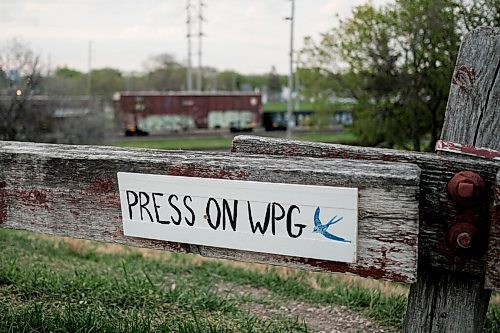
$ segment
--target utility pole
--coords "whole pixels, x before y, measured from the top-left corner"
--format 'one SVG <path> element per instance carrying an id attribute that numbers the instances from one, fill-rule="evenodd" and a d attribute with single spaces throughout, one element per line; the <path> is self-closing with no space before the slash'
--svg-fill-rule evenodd
<path id="1" fill-rule="evenodd" d="M 202 0 L 199 0 L 198 3 L 198 61 L 197 82 L 197 91 L 202 91 L 202 79 L 203 75 L 202 64 L 202 36 L 203 38 L 202 24 L 204 20 L 203 13 L 203 6 L 206 6 L 205 5 Z"/>
<path id="2" fill-rule="evenodd" d="M 188 55 L 187 66 L 187 91 L 192 91 L 192 68 L 191 59 L 192 55 L 191 46 L 191 25 L 192 21 L 191 14 L 191 1 L 187 0 L 186 10 L 187 12 L 187 21 L 186 19 L 187 27 L 187 45 L 188 49 L 187 51 Z"/>
<path id="3" fill-rule="evenodd" d="M 301 62 L 300 59 L 300 53 L 297 54 L 297 59 L 295 62 L 295 109 L 296 111 L 300 111 L 300 90 L 299 71 L 299 67 Z"/>
<path id="4" fill-rule="evenodd" d="M 291 0 L 291 16 L 285 19 L 290 20 L 290 54 L 289 52 L 290 60 L 289 65 L 288 88 L 288 96 L 287 119 L 287 123 L 286 138 L 291 140 L 292 136 L 292 127 L 294 124 L 292 117 L 293 117 L 293 87 L 294 89 L 293 80 L 293 53 L 294 47 L 293 49 L 294 26 L 294 13 L 295 1 Z"/>
<path id="5" fill-rule="evenodd" d="M 92 92 L 92 62 L 92 42 L 93 41 L 89 40 L 88 45 L 88 73 L 87 77 L 88 81 L 87 83 L 88 95 L 91 96 Z"/>

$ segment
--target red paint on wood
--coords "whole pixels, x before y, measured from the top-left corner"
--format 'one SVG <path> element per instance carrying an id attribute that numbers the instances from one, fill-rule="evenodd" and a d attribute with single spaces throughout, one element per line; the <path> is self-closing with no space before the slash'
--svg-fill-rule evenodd
<path id="1" fill-rule="evenodd" d="M 4 222 L 6 220 L 7 216 L 7 204 L 8 206 L 7 197 L 7 190 L 5 189 L 6 185 L 6 183 L 2 181 L 0 181 L 0 224 Z"/>
<path id="2" fill-rule="evenodd" d="M 90 184 L 85 188 L 81 190 L 81 194 L 88 196 L 92 196 L 96 197 L 97 202 L 102 206 L 115 207 L 120 207 L 120 201 L 117 189 L 115 180 L 111 179 L 96 179 Z M 78 203 L 80 199 L 76 198 L 70 196 L 68 200 L 74 204 Z"/>
<path id="3" fill-rule="evenodd" d="M 386 259 L 385 263 L 382 259 L 378 263 L 381 267 L 374 267 L 363 268 L 345 263 L 326 261 L 313 259 L 297 258 L 293 261 L 313 267 L 319 268 L 323 270 L 334 272 L 355 274 L 361 277 L 365 277 L 377 279 L 384 279 L 399 282 L 414 282 L 408 276 L 401 274 L 389 272 L 384 269 L 389 263 L 394 264 L 395 262 L 386 258 L 387 252 L 387 248 L 384 254 Z"/>
<path id="4" fill-rule="evenodd" d="M 36 190 L 27 190 L 23 189 L 7 190 L 6 187 L 6 183 L 2 181 L 0 184 L 0 223 L 6 220 L 7 216 L 8 205 L 9 199 L 13 198 L 18 200 L 22 204 L 30 207 L 30 210 L 35 210 L 38 208 L 42 208 L 48 210 L 50 209 L 48 195 L 48 191 L 44 190 L 34 189 Z"/>
<path id="5" fill-rule="evenodd" d="M 442 151 L 461 154 L 479 157 L 487 159 L 500 159 L 500 151 L 495 150 L 486 148 L 479 148 L 469 145 L 450 142 L 439 140 L 436 144 L 436 151 Z"/>
<path id="6" fill-rule="evenodd" d="M 50 210 L 48 195 L 48 191 L 44 189 L 27 190 L 23 189 L 18 189 L 6 194 L 8 196 L 12 196 L 19 199 L 20 202 L 24 205 L 31 207 L 31 210 L 36 209 L 39 207 L 43 208 L 47 210 Z"/>
<path id="7" fill-rule="evenodd" d="M 110 193 L 110 192 L 114 192 L 116 187 L 115 185 L 115 181 L 110 179 L 97 179 L 88 186 L 85 190 L 88 194 L 92 195 Z"/>
<path id="8" fill-rule="evenodd" d="M 235 179 L 239 180 L 247 178 L 247 173 L 242 170 L 227 170 L 223 169 L 213 170 L 201 169 L 193 165 L 184 165 L 180 166 L 173 166 L 168 169 L 168 175 L 176 176 L 197 177 L 209 178 L 222 179 Z"/>
<path id="9" fill-rule="evenodd" d="M 44 205 L 48 203 L 47 193 L 46 190 L 17 190 L 16 193 L 17 196 L 22 199 L 23 202 L 35 205 Z"/>

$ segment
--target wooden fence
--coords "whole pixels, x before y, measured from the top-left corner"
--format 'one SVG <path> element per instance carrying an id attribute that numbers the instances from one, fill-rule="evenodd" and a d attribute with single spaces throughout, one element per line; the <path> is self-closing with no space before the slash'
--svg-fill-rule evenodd
<path id="1" fill-rule="evenodd" d="M 364 277 L 412 283 L 403 332 L 481 332 L 492 289 L 500 289 L 500 42 L 500 28 L 483 28 L 473 31 L 464 37 L 452 82 L 442 136 L 437 148 L 438 153 L 418 153 L 245 136 L 235 137 L 231 154 L 180 152 L 88 146 L 73 146 L 12 142 L 0 142 L 0 226 L 46 233 L 171 251 L 190 252 L 212 257 L 265 263 L 321 271 L 349 273 Z M 209 178 L 247 181 L 356 188 L 358 192 L 356 258 L 353 263 L 299 257 L 133 237 L 124 235 L 122 208 L 117 177 L 117 172 Z"/>

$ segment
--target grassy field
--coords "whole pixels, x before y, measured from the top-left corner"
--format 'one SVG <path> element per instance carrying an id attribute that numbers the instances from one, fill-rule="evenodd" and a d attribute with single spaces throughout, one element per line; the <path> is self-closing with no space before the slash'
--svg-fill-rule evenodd
<path id="1" fill-rule="evenodd" d="M 192 137 L 188 137 L 184 138 L 175 138 L 149 139 L 118 141 L 112 144 L 121 147 L 152 148 L 159 149 L 176 150 L 180 149 L 185 150 L 201 150 L 224 149 L 230 149 L 232 141 L 232 137 L 202 137 L 198 138 Z"/>
<path id="2" fill-rule="evenodd" d="M 124 147 L 153 148 L 160 149 L 176 150 L 180 149 L 187 150 L 195 150 L 230 149 L 233 136 L 228 134 L 227 136 L 221 137 L 203 137 L 163 138 L 159 139 L 151 138 L 142 138 L 138 140 L 123 140 L 114 142 L 113 145 Z M 348 144 L 356 144 L 356 137 L 351 131 L 344 131 L 339 133 L 318 132 L 298 133 L 294 135 L 294 139 L 307 141 L 330 142 Z M 284 132 L 280 132 L 276 134 L 284 135 Z"/>
<path id="3" fill-rule="evenodd" d="M 407 287 L 402 285 L 330 274 L 322 274 L 267 266 L 206 259 L 193 255 L 166 253 L 71 239 L 63 239 L 24 232 L 0 229 L 0 332 L 252 332 L 311 332 L 301 316 L 283 315 L 282 305 L 304 303 L 308 309 L 332 304 L 343 305 L 347 311 L 357 311 L 391 329 L 399 329 L 405 307 Z M 490 307 L 486 332 L 498 332 L 500 328 L 500 307 L 497 302 Z M 259 316 L 258 308 L 277 308 L 271 315 Z"/>

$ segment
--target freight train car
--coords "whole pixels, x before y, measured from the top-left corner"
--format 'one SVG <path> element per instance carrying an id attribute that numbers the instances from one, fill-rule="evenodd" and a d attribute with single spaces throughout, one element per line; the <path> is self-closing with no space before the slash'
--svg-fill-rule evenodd
<path id="1" fill-rule="evenodd" d="M 141 135 L 149 133 L 156 134 L 172 131 L 187 130 L 197 128 L 225 128 L 233 130 L 250 130 L 261 121 L 262 105 L 261 95 L 257 93 L 231 92 L 123 92 L 116 95 L 117 109 L 121 117 L 126 135 Z"/>

